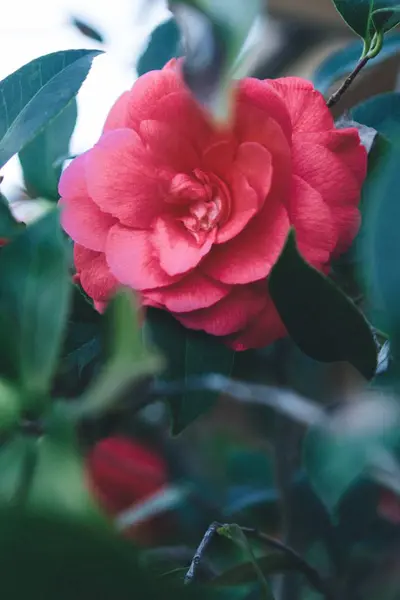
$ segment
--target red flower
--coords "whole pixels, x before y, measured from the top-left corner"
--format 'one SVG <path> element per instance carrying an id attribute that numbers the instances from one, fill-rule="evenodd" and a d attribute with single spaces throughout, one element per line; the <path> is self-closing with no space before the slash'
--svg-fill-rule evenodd
<path id="1" fill-rule="evenodd" d="M 267 290 L 266 280 L 281 251 L 291 224 L 295 227 L 300 251 L 309 262 L 319 269 L 326 269 L 332 256 L 348 248 L 358 229 L 360 220 L 358 208 L 361 187 L 366 173 L 366 153 L 354 128 L 337 130 L 322 95 L 308 82 L 297 78 L 267 80 L 245 79 L 238 84 L 235 122 L 230 130 L 222 131 L 215 128 L 184 86 L 177 63 L 173 61 L 162 70 L 150 72 L 137 80 L 132 89 L 121 96 L 111 110 L 99 141 L 93 148 L 72 162 L 61 177 L 60 192 L 64 209 L 62 220 L 64 228 L 75 241 L 75 263 L 81 284 L 100 310 L 118 284 L 125 284 L 140 292 L 143 303 L 167 309 L 185 326 L 219 336 L 236 349 L 265 346 L 286 333 Z"/>

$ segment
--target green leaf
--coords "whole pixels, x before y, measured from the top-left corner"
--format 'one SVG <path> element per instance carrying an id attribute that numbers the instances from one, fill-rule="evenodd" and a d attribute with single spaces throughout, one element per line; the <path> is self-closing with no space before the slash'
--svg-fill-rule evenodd
<path id="1" fill-rule="evenodd" d="M 93 58 L 99 54 L 99 50 L 65 50 L 43 56 L 32 61 L 19 69 L 0 82 L 0 167 L 4 165 L 12 156 L 18 152 L 42 130 L 44 126 L 61 112 L 78 92 L 89 71 Z"/>
<path id="2" fill-rule="evenodd" d="M 251 545 L 242 529 L 237 524 L 228 524 L 230 525 L 225 525 L 217 530 L 219 534 L 229 538 L 243 551 L 249 556 L 254 573 L 260 583 L 263 593 L 262 595 L 265 600 L 274 600 L 268 583 L 259 564 L 259 560 L 254 555 Z"/>
<path id="3" fill-rule="evenodd" d="M 184 328 L 168 312 L 150 308 L 146 311 L 145 334 L 148 341 L 159 348 L 164 355 L 167 363 L 163 378 L 169 381 L 179 381 L 183 383 L 190 377 L 213 373 L 219 373 L 230 377 L 233 368 L 235 352 L 227 347 L 216 337 Z M 171 414 L 173 435 L 177 435 L 199 416 L 212 408 L 218 397 L 217 393 L 204 390 L 178 394 L 168 399 Z"/>
<path id="4" fill-rule="evenodd" d="M 137 66 L 138 77 L 152 70 L 162 69 L 169 60 L 180 55 L 180 31 L 173 17 L 157 26 L 151 35 L 146 49 L 139 58 Z"/>
<path id="5" fill-rule="evenodd" d="M 398 193 L 398 168 L 400 157 L 400 139 L 390 142 L 383 138 L 379 138 L 373 149 L 373 161 L 363 188 L 362 204 L 363 208 L 363 226 L 360 234 L 358 246 L 361 261 L 363 278 L 370 304 L 381 316 L 380 327 L 397 336 L 400 331 L 400 312 L 398 300 L 400 292 L 400 276 L 398 266 L 400 254 L 400 242 L 397 225 L 400 219 L 400 205 L 397 201 Z"/>
<path id="6" fill-rule="evenodd" d="M 210 584 L 214 586 L 230 586 L 247 585 L 256 581 L 258 577 L 255 571 L 253 562 L 244 562 L 225 571 L 213 579 Z M 280 552 L 272 552 L 265 556 L 257 557 L 257 564 L 263 575 L 268 576 L 284 572 L 293 571 L 298 569 L 297 563 L 287 555 Z"/>
<path id="7" fill-rule="evenodd" d="M 98 414 L 106 410 L 119 399 L 120 395 L 128 389 L 135 381 L 158 372 L 163 367 L 163 362 L 160 356 L 154 352 L 147 349 L 143 343 L 137 312 L 132 291 L 127 288 L 119 291 L 109 304 L 106 313 L 109 337 L 108 352 L 108 359 L 97 379 L 74 405 L 69 404 L 70 414 L 77 418 Z"/>
<path id="8" fill-rule="evenodd" d="M 356 67 L 363 49 L 362 43 L 358 40 L 353 42 L 331 54 L 319 65 L 313 75 L 313 82 L 315 86 L 321 93 L 326 94 L 335 82 L 349 74 Z M 370 60 L 362 70 L 365 71 L 378 65 L 395 55 L 400 51 L 400 33 L 392 33 L 386 37 L 382 50 L 374 60 Z"/>
<path id="9" fill-rule="evenodd" d="M 375 464 L 382 455 L 398 443 L 399 422 L 400 418 L 398 405 L 393 400 L 380 396 L 373 398 L 367 398 L 341 409 L 323 426 L 310 429 L 304 440 L 303 451 L 303 463 L 314 489 L 329 511 L 334 511 L 343 495 L 347 492 L 350 487 L 362 474 L 366 474 L 368 466 Z"/>
<path id="10" fill-rule="evenodd" d="M 18 434 L 12 438 L 0 447 L 0 470 L 1 474 L 0 481 L 0 507 L 3 508 L 17 505 L 21 497 L 21 491 L 24 495 L 24 487 L 23 476 L 25 472 L 25 467 L 35 452 L 35 442 L 34 438 L 25 436 L 21 434 Z"/>
<path id="11" fill-rule="evenodd" d="M 269 291 L 282 320 L 293 340 L 305 354 L 322 362 L 348 361 L 367 379 L 374 377 L 377 364 L 377 348 L 370 328 L 366 320 L 351 300 L 344 295 L 329 279 L 305 262 L 297 250 L 294 230 L 291 230 L 284 248 L 269 277 Z"/>
<path id="12" fill-rule="evenodd" d="M 184 36 L 185 54 L 185 61 L 183 67 L 183 74 L 186 83 L 198 101 L 206 107 L 218 122 L 227 122 L 231 116 L 232 104 L 231 100 L 232 90 L 232 77 L 236 60 L 261 9 L 260 0 L 228 0 L 172 0 L 171 7 Z"/>
<path id="13" fill-rule="evenodd" d="M 400 6 L 398 0 L 333 0 L 334 4 L 341 15 L 348 25 L 361 37 L 366 41 L 368 48 L 370 43 L 372 35 L 376 32 L 386 32 L 396 26 L 400 21 Z"/>
<path id="14" fill-rule="evenodd" d="M 400 93 L 391 92 L 378 95 L 368 99 L 350 110 L 352 118 L 356 121 L 374 129 L 388 139 L 393 141 L 400 140 Z"/>
<path id="15" fill-rule="evenodd" d="M 70 139 L 75 127 L 77 115 L 77 107 L 75 97 L 64 109 L 61 113 L 46 126 L 43 131 L 20 151 L 19 158 L 23 172 L 24 181 L 28 192 L 31 197 L 42 197 L 56 201 L 59 199 L 58 184 L 62 169 L 60 158 L 69 154 Z"/>
<path id="16" fill-rule="evenodd" d="M 26 491 L 23 506 L 31 511 L 42 513 L 98 526 L 110 526 L 108 522 L 97 507 L 89 490 L 85 464 L 78 451 L 74 428 L 60 405 L 54 405 L 47 416 L 43 420 L 44 434 L 36 440 L 35 447 L 36 456 L 29 483 L 26 487 Z"/>
<path id="17" fill-rule="evenodd" d="M 0 238 L 6 239 L 12 238 L 16 234 L 20 232 L 25 226 L 16 220 L 12 214 L 10 209 L 9 204 L 5 197 L 0 193 Z"/>
<path id="18" fill-rule="evenodd" d="M 70 286 L 70 277 L 68 272 L 66 243 L 60 227 L 58 210 L 54 210 L 34 223 L 0 251 L 0 373 L 29 394 L 27 409 L 31 400 L 41 402 L 41 398 L 48 390 L 56 363 L 64 330 L 68 310 Z"/>

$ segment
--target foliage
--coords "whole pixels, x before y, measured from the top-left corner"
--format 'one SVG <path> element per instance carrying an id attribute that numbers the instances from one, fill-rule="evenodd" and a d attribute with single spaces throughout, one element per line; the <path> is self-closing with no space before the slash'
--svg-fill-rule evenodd
<path id="1" fill-rule="evenodd" d="M 32 224 L 18 223 L 5 196 L 0 196 L 0 577 L 5 598 L 44 600 L 58 598 L 250 599 L 263 598 L 394 598 L 399 596 L 398 553 L 400 474 L 399 350 L 400 344 L 400 214 L 397 189 L 400 153 L 400 94 L 393 92 L 369 98 L 356 106 L 343 119 L 374 132 L 361 199 L 362 225 L 352 248 L 322 274 L 304 260 L 297 249 L 295 231 L 291 231 L 265 285 L 289 335 L 266 348 L 237 353 L 206 333 L 188 330 L 160 308 L 140 309 L 131 289 L 116 290 L 103 314 L 98 313 L 73 276 L 71 246 L 60 225 L 58 183 L 77 118 L 76 96 L 99 50 L 65 50 L 34 59 L 0 82 L 0 167 L 18 153 L 28 195 L 51 200 L 47 213 Z M 172 58 L 183 55 L 183 75 L 190 91 L 218 125 L 229 123 L 234 105 L 234 68 L 253 25 L 261 15 L 259 1 L 172 0 L 172 16 L 154 30 L 136 68 L 140 75 L 163 66 Z M 350 73 L 333 100 L 339 101 L 362 68 L 377 67 L 400 52 L 399 33 L 386 34 L 400 22 L 400 4 L 391 0 L 332 0 L 345 21 L 361 39 L 327 58 L 314 74 L 315 85 L 324 93 Z M 87 468 L 93 446 L 110 436 L 135 441 L 136 460 L 122 459 L 116 470 L 115 456 L 102 456 L 104 471 L 118 473 L 113 505 L 100 493 Z M 126 485 L 139 480 L 144 492 L 129 509 L 125 509 Z M 73 25 L 101 45 L 105 36 L 76 18 Z"/>

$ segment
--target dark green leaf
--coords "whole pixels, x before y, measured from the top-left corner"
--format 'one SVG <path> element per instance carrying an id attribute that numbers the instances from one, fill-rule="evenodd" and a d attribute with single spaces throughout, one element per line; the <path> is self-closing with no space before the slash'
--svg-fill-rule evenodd
<path id="1" fill-rule="evenodd" d="M 25 65 L 0 82 L 0 96 L 1 100 L 0 121 L 0 167 L 4 165 L 14 154 L 18 152 L 40 132 L 48 122 L 59 114 L 78 92 L 89 71 L 93 58 L 99 54 L 99 50 L 65 50 L 46 55 L 36 59 Z"/>
<path id="2" fill-rule="evenodd" d="M 375 96 L 354 107 L 351 111 L 352 118 L 356 121 L 374 129 L 390 140 L 400 140 L 400 94 L 392 92 Z"/>
<path id="3" fill-rule="evenodd" d="M 361 37 L 366 40 L 368 46 L 374 32 L 386 32 L 396 26 L 400 21 L 400 6 L 398 0 L 333 0 L 336 7 L 348 25 Z"/>
<path id="4" fill-rule="evenodd" d="M 93 40 L 100 43 L 104 43 L 104 39 L 102 35 L 95 29 L 89 25 L 85 22 L 73 16 L 72 21 L 73 26 L 77 28 L 80 33 Z"/>
<path id="5" fill-rule="evenodd" d="M 355 68 L 359 60 L 363 47 L 361 42 L 357 40 L 329 55 L 318 67 L 314 73 L 313 78 L 313 82 L 316 88 L 323 94 L 327 93 L 333 84 L 347 75 Z M 363 71 L 367 70 L 380 64 L 386 60 L 400 52 L 400 33 L 394 33 L 385 37 L 385 41 L 382 49 L 376 58 L 368 62 Z"/>
<path id="6" fill-rule="evenodd" d="M 260 0 L 231 0 L 227 2 L 215 2 L 215 0 L 172 0 L 171 7 L 184 36 L 185 54 L 185 60 L 183 68 L 183 73 L 186 83 L 198 101 L 206 107 L 217 121 L 227 121 L 231 115 L 231 104 L 232 78 L 233 68 L 246 39 L 260 11 Z"/>
<path id="7" fill-rule="evenodd" d="M 228 586 L 247 585 L 257 580 L 257 574 L 255 571 L 253 562 L 244 562 L 224 572 L 215 578 L 210 583 L 214 586 Z M 267 576 L 289 571 L 296 570 L 298 567 L 297 563 L 287 555 L 280 552 L 274 552 L 265 556 L 257 557 L 257 563 L 262 573 Z"/>
<path id="8" fill-rule="evenodd" d="M 140 76 L 152 70 L 162 69 L 165 64 L 171 59 L 180 55 L 180 32 L 174 18 L 172 18 L 158 25 L 151 35 L 147 47 L 139 59 L 137 65 L 137 73 Z"/>
<path id="9" fill-rule="evenodd" d="M 303 352 L 313 358 L 322 362 L 348 361 L 367 379 L 371 379 L 375 373 L 377 362 L 377 348 L 368 323 L 352 301 L 343 294 L 329 279 L 305 262 L 297 250 L 294 231 L 292 230 L 289 235 L 284 249 L 269 277 L 269 289 L 276 307 L 291 337 Z"/>
<path id="10" fill-rule="evenodd" d="M 75 97 L 57 117 L 50 122 L 39 135 L 38 135 L 19 153 L 19 157 L 23 172 L 24 181 L 28 192 L 31 197 L 42 197 L 56 201 L 59 199 L 58 184 L 62 169 L 60 158 L 69 154 L 70 139 L 75 127 L 77 115 L 77 107 Z"/>
<path id="11" fill-rule="evenodd" d="M 0 251 L 0 372 L 38 400 L 48 390 L 58 355 L 67 315 L 69 302 L 70 280 L 66 257 L 66 245 L 59 223 L 59 214 L 55 209 L 28 228 Z"/>
<path id="12" fill-rule="evenodd" d="M 24 226 L 15 219 L 10 210 L 8 202 L 4 196 L 0 192 L 0 237 L 4 240 L 11 238 L 16 234 L 19 233 Z"/>
<path id="13" fill-rule="evenodd" d="M 167 367 L 163 377 L 169 381 L 185 381 L 188 377 L 202 375 L 209 373 L 218 373 L 228 376 L 232 373 L 235 353 L 227 347 L 216 337 L 186 329 L 165 311 L 151 308 L 147 312 L 145 328 L 145 333 L 150 341 L 162 351 L 167 361 Z M 200 415 L 206 412 L 215 404 L 218 394 L 208 391 L 197 391 L 177 395 L 169 399 L 172 421 L 172 430 L 174 435 L 178 434 Z"/>
<path id="14" fill-rule="evenodd" d="M 131 290 L 120 290 L 107 307 L 106 316 L 108 327 L 109 340 L 108 347 L 108 358 L 99 376 L 74 406 L 70 405 L 71 414 L 78 418 L 100 413 L 116 402 L 124 391 L 138 379 L 154 374 L 162 368 L 163 363 L 160 356 L 147 349 L 143 343 L 141 331 L 138 321 L 137 309 L 134 304 L 134 298 Z"/>
<path id="15" fill-rule="evenodd" d="M 24 485 L 22 480 L 25 470 L 26 463 L 35 452 L 35 438 L 29 437 L 18 434 L 0 447 L 0 470 L 1 474 L 0 481 L 0 507 L 2 508 L 17 505 L 24 489 Z"/>

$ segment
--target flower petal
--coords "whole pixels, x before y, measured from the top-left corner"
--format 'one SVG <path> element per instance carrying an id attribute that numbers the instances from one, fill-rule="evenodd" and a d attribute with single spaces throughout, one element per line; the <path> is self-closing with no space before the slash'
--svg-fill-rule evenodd
<path id="1" fill-rule="evenodd" d="M 174 171 L 187 173 L 193 171 L 199 164 L 199 157 L 190 143 L 187 136 L 181 135 L 175 131 L 174 125 L 155 120 L 148 119 L 141 122 L 139 132 L 143 141 L 148 147 L 155 160 L 167 165 Z"/>
<path id="2" fill-rule="evenodd" d="M 229 293 L 230 287 L 210 279 L 199 272 L 199 270 L 196 270 L 186 276 L 179 282 L 165 288 L 160 288 L 150 291 L 144 291 L 145 301 L 151 300 L 159 306 L 163 306 L 173 312 L 188 312 L 211 306 L 219 301 Z"/>
<path id="3" fill-rule="evenodd" d="M 217 234 L 216 239 L 217 244 L 225 243 L 239 234 L 249 222 L 252 217 L 258 212 L 260 205 L 260 201 L 258 195 L 250 185 L 245 176 L 238 169 L 233 171 L 230 184 L 231 192 L 231 206 L 230 215 L 226 223 L 222 225 Z"/>
<path id="4" fill-rule="evenodd" d="M 212 251 L 205 260 L 202 266 L 202 270 L 213 278 L 224 283 L 233 284 L 243 284 L 252 282 L 266 277 L 275 263 L 284 245 L 289 228 L 289 221 L 286 209 L 281 203 L 269 198 L 261 212 L 256 215 L 238 236 L 224 244 L 215 245 Z"/>
<path id="5" fill-rule="evenodd" d="M 249 349 L 266 347 L 277 340 L 287 335 L 286 329 L 282 322 L 269 294 L 266 289 L 266 294 L 264 298 L 264 306 L 257 316 L 251 320 L 249 324 L 241 331 L 237 335 L 231 336 L 224 340 L 227 345 L 237 351 L 243 351 Z"/>
<path id="6" fill-rule="evenodd" d="M 58 187 L 58 190 L 61 197 L 71 198 L 72 197 L 81 197 L 88 196 L 85 168 L 88 152 L 85 152 L 74 159 L 70 163 L 64 170 L 61 175 Z"/>
<path id="7" fill-rule="evenodd" d="M 227 140 L 223 140 L 215 143 L 208 147 L 203 154 L 202 159 L 202 169 L 206 172 L 212 172 L 222 179 L 225 179 L 232 167 L 234 161 L 237 148 L 236 144 L 232 141 Z"/>
<path id="8" fill-rule="evenodd" d="M 107 235 L 109 230 L 115 222 L 114 218 L 107 214 L 102 212 L 94 202 L 88 197 L 79 197 L 74 196 L 67 198 L 63 198 L 59 203 L 62 208 L 61 217 L 61 224 L 65 231 L 74 241 L 87 248 L 94 251 L 104 251 Z"/>
<path id="9" fill-rule="evenodd" d="M 216 233 L 216 228 L 205 234 L 203 243 L 197 242 L 193 235 L 187 230 L 183 224 L 172 217 L 164 216 L 157 219 L 155 223 L 152 238 L 152 243 L 158 254 L 162 269 L 171 276 L 184 273 L 194 268 L 210 250 L 215 239 Z"/>
<path id="10" fill-rule="evenodd" d="M 242 172 L 253 189 L 257 192 L 259 200 L 259 207 L 261 208 L 270 190 L 272 181 L 272 158 L 270 152 L 259 143 L 251 142 L 245 142 L 240 145 L 238 149 L 233 169 L 238 169 Z"/>
<path id="11" fill-rule="evenodd" d="M 314 131 L 322 131 L 334 128 L 334 122 L 323 95 L 315 89 L 312 83 L 301 78 L 295 77 L 287 77 L 269 81 L 270 85 L 281 95 L 290 114 L 293 131 L 293 135 L 303 132 L 308 133 Z"/>
<path id="12" fill-rule="evenodd" d="M 104 253 L 100 252 L 94 252 L 75 243 L 74 250 L 74 261 L 79 276 L 79 280 L 82 287 L 89 296 L 96 301 L 106 301 L 118 286 L 118 282 L 112 274 L 106 262 Z"/>
<path id="13" fill-rule="evenodd" d="M 162 180 L 160 174 L 150 162 L 150 158 L 137 134 L 131 130 L 125 129 L 118 129 L 104 134 L 88 154 L 86 165 L 88 188 L 90 195 L 100 209 L 111 214 L 118 219 L 125 225 L 138 228 L 148 228 L 159 213 L 163 204 L 163 198 L 168 188 L 167 181 Z"/>
<path id="14" fill-rule="evenodd" d="M 244 328 L 251 319 L 261 310 L 265 303 L 264 295 L 264 291 L 261 287 L 249 285 L 250 286 L 240 286 L 234 287 L 230 293 L 224 298 L 211 307 L 186 313 L 175 313 L 174 316 L 185 326 L 191 329 L 199 330 L 203 330 L 213 335 L 219 336 L 223 336 L 231 334 Z"/>
<path id="15" fill-rule="evenodd" d="M 178 277 L 173 278 L 166 274 L 161 268 L 153 247 L 151 243 L 148 231 L 131 230 L 116 223 L 111 229 L 108 235 L 106 246 L 106 259 L 111 271 L 120 282 L 137 290 L 141 290 L 151 288 L 155 288 L 168 285 L 178 280 Z"/>
<path id="16" fill-rule="evenodd" d="M 331 211 L 319 193 L 306 182 L 298 176 L 294 175 L 293 178 L 291 195 L 288 205 L 288 213 L 290 221 L 294 225 L 296 232 L 296 240 L 300 251 L 306 260 L 316 267 L 325 263 L 329 260 L 331 254 L 335 247 L 338 237 Z"/>

